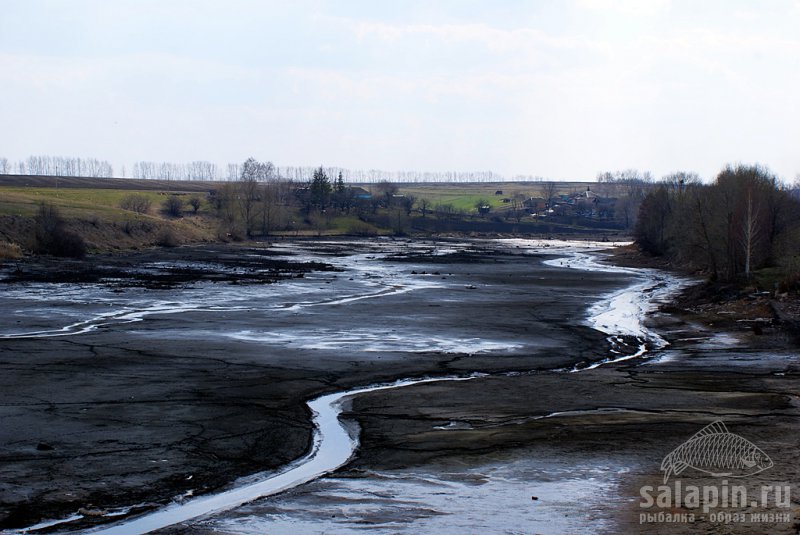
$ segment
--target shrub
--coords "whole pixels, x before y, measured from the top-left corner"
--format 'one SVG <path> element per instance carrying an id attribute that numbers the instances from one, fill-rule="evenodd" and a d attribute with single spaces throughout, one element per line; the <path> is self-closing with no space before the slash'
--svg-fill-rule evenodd
<path id="1" fill-rule="evenodd" d="M 236 242 L 243 241 L 245 237 L 243 230 L 237 225 L 233 223 L 229 225 L 221 224 L 218 228 L 217 235 L 220 240 L 224 242 L 228 242 L 232 241 Z"/>
<path id="2" fill-rule="evenodd" d="M 156 237 L 156 245 L 164 247 L 176 247 L 181 244 L 177 235 L 171 227 L 167 226 L 168 227 L 163 227 Z"/>
<path id="3" fill-rule="evenodd" d="M 39 254 L 45 254 L 62 257 L 82 258 L 87 252 L 86 244 L 81 236 L 71 231 L 67 230 L 58 210 L 55 206 L 47 204 L 41 204 L 35 220 L 34 243 L 34 251 Z"/>
<path id="4" fill-rule="evenodd" d="M 58 241 L 59 245 L 53 249 L 52 254 L 56 256 L 76 258 L 83 258 L 87 252 L 87 247 L 83 238 L 77 233 L 65 230 L 59 237 Z"/>
<path id="5" fill-rule="evenodd" d="M 196 214 L 199 210 L 202 202 L 200 198 L 197 196 L 192 196 L 188 201 L 188 203 L 191 207 L 193 209 L 193 213 Z"/>
<path id="6" fill-rule="evenodd" d="M 147 234 L 152 232 L 156 228 L 155 224 L 147 220 L 138 220 L 132 219 L 130 220 L 126 220 L 119 224 L 118 225 L 125 234 L 132 235 L 139 233 Z"/>
<path id="7" fill-rule="evenodd" d="M 183 201 L 179 197 L 175 195 L 170 195 L 163 203 L 163 209 L 165 214 L 172 217 L 181 217 L 183 210 Z"/>
<path id="8" fill-rule="evenodd" d="M 147 213 L 149 211 L 151 204 L 151 200 L 148 196 L 141 194 L 131 194 L 126 196 L 121 200 L 120 205 L 121 209 L 132 211 L 141 214 Z"/>

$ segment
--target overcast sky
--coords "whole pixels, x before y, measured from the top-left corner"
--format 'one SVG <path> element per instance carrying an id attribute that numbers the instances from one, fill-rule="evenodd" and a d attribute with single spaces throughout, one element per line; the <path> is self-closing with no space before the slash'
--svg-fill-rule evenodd
<path id="1" fill-rule="evenodd" d="M 0 0 L 0 155 L 14 161 L 35 154 L 109 159 L 117 168 L 141 160 L 239 162 L 251 155 L 281 165 L 325 165 L 357 169 L 412 170 L 492 170 L 507 176 L 538 175 L 554 179 L 594 179 L 598 172 L 632 168 L 652 171 L 656 177 L 678 170 L 694 171 L 710 180 L 726 162 L 761 163 L 790 181 L 800 172 L 800 0 L 624 0 L 518 1 L 512 0 L 334 1 Z"/>

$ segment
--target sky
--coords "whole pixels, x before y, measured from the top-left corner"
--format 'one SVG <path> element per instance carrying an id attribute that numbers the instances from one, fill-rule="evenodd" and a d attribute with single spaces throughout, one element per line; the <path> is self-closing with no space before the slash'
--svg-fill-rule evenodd
<path id="1" fill-rule="evenodd" d="M 252 157 L 282 166 L 333 166 L 354 169 L 438 171 L 491 170 L 508 178 L 525 174 L 557 180 L 592 180 L 601 172 L 635 168 L 659 177 L 675 171 L 695 172 L 708 181 L 727 163 L 763 164 L 784 179 L 793 180 L 800 171 L 800 0 L 422 0 L 304 0 L 282 1 L 230 0 L 0 0 L 0 156 L 16 162 L 31 155 L 95 157 L 129 169 L 135 161 L 211 161 L 222 165 Z"/>

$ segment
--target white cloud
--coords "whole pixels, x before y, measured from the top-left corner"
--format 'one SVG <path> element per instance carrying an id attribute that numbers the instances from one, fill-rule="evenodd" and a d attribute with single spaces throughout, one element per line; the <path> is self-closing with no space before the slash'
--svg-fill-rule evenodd
<path id="1" fill-rule="evenodd" d="M 530 28 L 502 29 L 481 23 L 463 24 L 393 24 L 370 21 L 357 21 L 340 19 L 360 40 L 399 41 L 406 39 L 434 39 L 444 45 L 457 45 L 470 42 L 479 43 L 488 50 L 498 53 L 506 53 L 541 47 L 560 49 L 582 50 L 602 48 L 602 44 L 580 36 L 557 35 Z"/>
<path id="2" fill-rule="evenodd" d="M 627 16 L 650 17 L 663 14 L 671 8 L 671 0 L 578 0 L 577 4 L 580 8 L 596 11 L 608 12 Z"/>

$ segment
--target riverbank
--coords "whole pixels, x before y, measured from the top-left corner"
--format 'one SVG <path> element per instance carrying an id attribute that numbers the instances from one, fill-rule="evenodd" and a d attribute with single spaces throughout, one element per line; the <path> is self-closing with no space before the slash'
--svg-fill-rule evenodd
<path id="1" fill-rule="evenodd" d="M 93 282 L 83 303 L 71 302 L 64 286 L 15 283 L 24 293 L 12 296 L 22 328 L 41 331 L 41 321 L 120 310 L 81 335 L 1 339 L 5 422 L 2 440 L 3 526 L 28 525 L 42 518 L 62 518 L 78 511 L 115 513 L 118 507 L 144 502 L 138 510 L 220 487 L 235 477 L 282 465 L 306 451 L 312 431 L 303 401 L 315 395 L 403 377 L 484 372 L 491 376 L 461 383 L 429 383 L 356 397 L 344 412 L 362 427 L 358 456 L 342 471 L 269 500 L 207 521 L 180 527 L 181 532 L 259 532 L 259 528 L 351 530 L 365 525 L 391 531 L 437 527 L 436 518 L 458 528 L 459 512 L 435 501 L 436 491 L 458 498 L 486 515 L 483 522 L 526 522 L 517 526 L 581 528 L 595 524 L 601 532 L 637 531 L 637 485 L 659 478 L 661 458 L 710 418 L 719 416 L 770 452 L 783 477 L 795 482 L 797 364 L 793 352 L 751 353 L 749 339 L 731 340 L 706 326 L 662 313 L 651 320 L 671 345 L 654 360 L 630 360 L 573 373 L 559 371 L 609 358 L 606 336 L 582 324 L 587 305 L 636 281 L 636 275 L 583 271 L 541 264 L 565 252 L 478 241 L 293 244 L 272 249 L 275 257 L 293 254 L 307 262 L 329 263 L 344 271 L 316 271 L 272 285 L 238 286 L 192 281 L 158 291 L 158 308 L 143 309 L 144 297 L 152 305 L 154 290 Z M 399 489 L 424 489 L 420 498 L 407 500 Z M 575 524 L 564 523 L 564 506 Z"/>
<path id="2" fill-rule="evenodd" d="M 671 263 L 662 257 L 656 257 L 640 252 L 635 244 L 618 248 L 611 253 L 610 260 L 613 264 L 626 267 L 660 269 L 684 276 L 695 277 L 699 283 L 675 294 L 663 310 L 692 321 L 696 321 L 719 330 L 740 333 L 751 332 L 758 336 L 766 333 L 765 344 L 800 345 L 800 294 L 780 291 L 774 286 L 770 288 L 759 287 L 756 280 L 752 284 L 730 283 L 709 283 L 703 273 L 693 273 Z"/>

